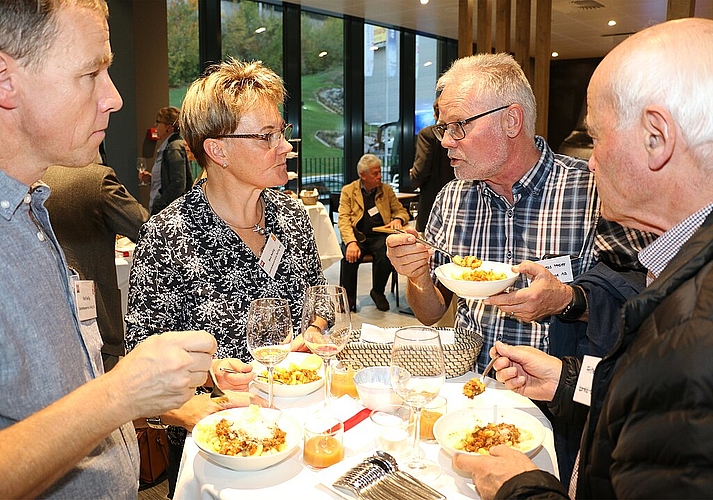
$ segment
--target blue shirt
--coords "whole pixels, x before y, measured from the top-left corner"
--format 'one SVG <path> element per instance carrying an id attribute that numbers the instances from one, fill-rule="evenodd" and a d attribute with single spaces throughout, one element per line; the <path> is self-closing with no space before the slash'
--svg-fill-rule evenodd
<path id="1" fill-rule="evenodd" d="M 100 350 L 101 340 L 95 319 L 80 322 L 76 314 L 70 283 L 71 276 L 64 257 L 50 225 L 48 212 L 43 205 L 49 194 L 49 188 L 41 183 L 30 192 L 27 186 L 0 170 L 0 304 L 0 397 L 0 429 L 8 427 L 56 401 L 103 372 Z M 139 457 L 133 425 L 129 423 L 111 434 L 42 496 L 53 498 L 136 498 L 138 494 L 138 477 Z M 78 415 L 84 409 L 77 408 Z"/>
<path id="2" fill-rule="evenodd" d="M 629 230 L 600 218 L 600 202 L 595 187 L 594 176 L 588 169 L 586 161 L 553 153 L 542 137 L 535 137 L 535 144 L 541 152 L 540 160 L 513 187 L 513 203 L 496 193 L 483 181 L 454 180 L 447 184 L 438 195 L 425 230 L 425 238 L 455 255 L 473 255 L 483 260 L 502 262 L 515 265 L 525 260 L 538 261 L 546 254 L 570 255 L 574 277 L 592 268 L 601 258 L 603 253 L 609 253 L 608 260 L 621 264 L 635 262 L 638 251 L 651 241 L 637 231 Z M 459 298 L 454 326 L 470 331 L 476 338 L 481 336 L 484 342 L 476 364 L 481 371 L 490 359 L 489 350 L 497 339 L 515 345 L 530 345 L 546 352 L 549 348 L 548 330 L 549 318 L 536 322 L 522 322 L 493 306 L 486 306 L 482 301 Z M 432 278 L 436 283 L 435 268 L 447 262 L 447 257 L 436 251 L 431 261 Z M 513 286 L 519 288 L 528 286 L 526 278 L 522 274 Z"/>

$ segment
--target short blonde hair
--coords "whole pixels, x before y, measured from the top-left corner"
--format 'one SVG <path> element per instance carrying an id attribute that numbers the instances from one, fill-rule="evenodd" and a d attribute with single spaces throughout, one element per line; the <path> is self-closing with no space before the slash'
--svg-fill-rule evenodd
<path id="1" fill-rule="evenodd" d="M 259 106 L 266 104 L 279 106 L 285 101 L 286 93 L 283 81 L 275 72 L 258 62 L 243 62 L 232 58 L 227 61 L 211 66 L 204 75 L 192 83 L 185 96 L 179 121 L 181 133 L 188 146 L 192 150 L 199 165 L 205 167 L 208 160 L 202 144 L 207 139 L 234 132 L 245 114 Z"/>

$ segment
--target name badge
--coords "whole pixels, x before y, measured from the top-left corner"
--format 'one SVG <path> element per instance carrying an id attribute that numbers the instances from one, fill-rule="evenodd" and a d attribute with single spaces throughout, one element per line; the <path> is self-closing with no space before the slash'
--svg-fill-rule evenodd
<path id="1" fill-rule="evenodd" d="M 547 269 L 563 283 L 567 283 L 573 281 L 574 278 L 572 268 L 571 259 L 569 255 L 564 255 L 538 261 L 537 263 L 541 265 Z"/>
<path id="2" fill-rule="evenodd" d="M 97 309 L 96 305 L 94 281 L 90 280 L 74 280 L 74 286 L 75 304 L 79 321 L 86 321 L 97 317 Z"/>
<path id="3" fill-rule="evenodd" d="M 580 372 L 577 381 L 575 393 L 573 399 L 576 402 L 589 406 L 591 405 L 591 394 L 594 374 L 596 366 L 601 360 L 601 358 L 585 355 L 583 359 Z"/>
<path id="4" fill-rule="evenodd" d="M 367 213 L 371 217 L 373 217 L 379 213 L 378 209 L 375 205 L 374 207 L 370 208 Z"/>
<path id="5" fill-rule="evenodd" d="M 259 264 L 271 278 L 274 278 L 285 250 L 285 246 L 277 239 L 275 235 L 271 233 L 268 237 L 268 239 L 260 258 Z"/>

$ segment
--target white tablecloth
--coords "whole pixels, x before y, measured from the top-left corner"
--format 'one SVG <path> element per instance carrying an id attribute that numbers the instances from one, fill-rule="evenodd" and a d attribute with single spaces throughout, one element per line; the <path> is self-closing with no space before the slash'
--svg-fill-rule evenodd
<path id="1" fill-rule="evenodd" d="M 301 446 L 284 461 L 268 469 L 252 472 L 239 472 L 226 469 L 207 460 L 197 447 L 189 434 L 185 444 L 174 500 L 214 499 L 234 500 L 257 499 L 319 499 L 342 498 L 323 485 L 333 482 L 345 471 L 373 453 L 375 449 L 373 424 L 368 418 L 345 433 L 346 456 L 344 461 L 320 472 L 311 471 L 301 465 Z M 530 400 L 505 389 L 501 384 L 490 379 L 487 391 L 471 402 L 461 394 L 463 383 L 476 375 L 469 373 L 461 377 L 448 380 L 441 392 L 448 400 L 448 412 L 467 405 L 498 406 L 518 408 L 530 413 L 540 420 L 545 428 L 544 444 L 532 459 L 539 468 L 557 475 L 557 463 L 551 426 L 548 420 Z M 436 444 L 420 443 L 427 458 L 437 462 L 442 468 L 442 475 L 431 485 L 446 495 L 448 499 L 471 499 L 478 498 L 469 475 L 454 470 L 451 466 L 451 458 Z M 275 397 L 276 406 L 283 409 L 299 421 L 304 421 L 306 415 L 322 405 L 323 392 L 321 389 L 305 397 L 293 399 Z"/>
<path id="2" fill-rule="evenodd" d="M 321 202 L 318 202 L 314 205 L 304 205 L 312 223 L 314 229 L 318 250 L 322 264 L 322 269 L 325 270 L 335 263 L 342 259 L 342 255 L 341 248 L 334 229 L 334 224 L 330 219 L 329 213 Z"/>

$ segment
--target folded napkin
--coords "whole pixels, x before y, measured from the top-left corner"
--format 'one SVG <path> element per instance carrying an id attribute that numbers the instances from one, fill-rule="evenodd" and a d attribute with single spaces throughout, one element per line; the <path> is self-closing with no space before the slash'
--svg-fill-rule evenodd
<path id="1" fill-rule="evenodd" d="M 398 328 L 383 328 L 366 323 L 362 323 L 360 339 L 362 342 L 381 343 L 393 343 L 395 333 Z M 441 339 L 442 344 L 455 344 L 455 338 L 453 328 L 446 328 L 444 329 L 438 329 Z"/>

